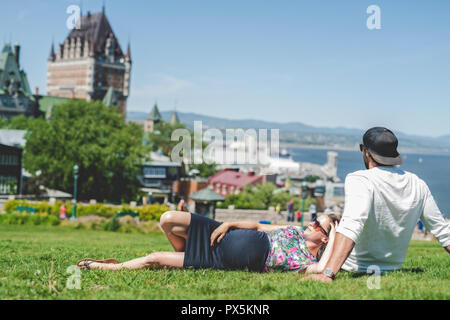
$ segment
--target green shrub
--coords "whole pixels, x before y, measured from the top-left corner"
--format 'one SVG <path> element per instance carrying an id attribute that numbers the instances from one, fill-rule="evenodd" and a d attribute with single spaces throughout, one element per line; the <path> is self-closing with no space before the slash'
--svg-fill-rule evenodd
<path id="1" fill-rule="evenodd" d="M 113 216 L 118 210 L 115 206 L 108 205 L 102 204 L 91 204 L 87 205 L 78 205 L 77 208 L 77 216 L 83 216 L 94 215 L 109 218 Z"/>
<path id="2" fill-rule="evenodd" d="M 130 233 L 142 233 L 141 229 L 136 225 L 121 225 L 118 229 L 117 231 L 121 232 Z"/>
<path id="3" fill-rule="evenodd" d="M 100 230 L 102 229 L 102 225 L 105 221 L 107 219 L 101 218 L 99 218 L 94 220 L 88 221 L 82 224 L 87 228 L 85 229 L 96 230 Z"/>
<path id="4" fill-rule="evenodd" d="M 32 215 L 34 216 L 30 216 L 27 222 L 27 224 L 38 225 L 42 224 L 41 223 L 41 217 L 37 215 Z"/>
<path id="5" fill-rule="evenodd" d="M 101 228 L 105 231 L 116 231 L 119 229 L 120 225 L 120 224 L 117 218 L 115 217 L 111 218 L 113 219 L 103 222 Z"/>
<path id="6" fill-rule="evenodd" d="M 4 205 L 4 210 L 5 212 L 11 214 L 9 213 L 14 213 L 15 209 L 16 211 L 17 206 L 22 205 L 22 203 L 25 201 L 17 200 L 8 200 Z"/>
<path id="7" fill-rule="evenodd" d="M 90 204 L 86 205 L 82 204 L 77 204 L 77 217 L 93 215 L 106 218 L 112 218 L 118 212 L 125 212 L 134 211 L 139 213 L 139 218 L 144 221 L 159 221 L 161 215 L 170 209 L 166 204 L 153 204 L 140 207 L 132 208 L 129 205 L 125 204 L 121 206 L 116 206 L 98 203 L 94 204 Z M 6 213 L 17 213 L 15 209 L 19 206 L 24 206 L 34 208 L 36 209 L 36 213 L 40 215 L 44 214 L 54 216 L 59 218 L 60 209 L 63 202 L 58 200 L 54 204 L 50 204 L 46 201 L 36 202 L 32 202 L 24 200 L 11 200 L 6 202 L 4 208 Z M 67 216 L 72 215 L 72 203 L 68 201 L 65 202 Z"/>
<path id="8" fill-rule="evenodd" d="M 53 215 L 51 215 L 47 217 L 46 225 L 47 223 L 47 225 L 56 226 L 60 224 L 60 219 L 57 217 Z"/>
<path id="9" fill-rule="evenodd" d="M 162 214 L 170 209 L 167 205 L 163 204 L 150 204 L 152 205 L 148 205 L 140 207 L 133 209 L 138 212 L 139 212 L 139 219 L 143 221 L 159 221 L 160 218 Z"/>
<path id="10" fill-rule="evenodd" d="M 146 234 L 149 233 L 162 232 L 158 226 L 156 221 L 140 221 L 138 224 L 135 219 L 129 216 L 126 216 L 121 218 L 113 217 L 109 219 L 103 218 L 98 218 L 86 221 L 75 221 L 64 220 L 62 221 L 54 215 L 49 215 L 46 213 L 42 213 L 33 215 L 19 214 L 12 213 L 14 214 L 4 214 L 0 215 L 0 224 L 13 224 L 18 225 L 22 224 L 31 225 L 42 225 L 55 226 L 59 225 L 75 229 L 81 229 L 100 230 L 116 232 L 135 233 L 142 233 Z"/>
<path id="11" fill-rule="evenodd" d="M 60 224 L 60 220 L 56 216 L 50 215 L 43 216 L 39 215 L 28 215 L 18 214 L 12 213 L 14 214 L 5 214 L 1 215 L 0 223 L 5 224 L 13 224 L 20 225 L 24 224 L 33 225 L 42 225 L 40 224 L 46 225 L 55 226 Z"/>
<path id="12" fill-rule="evenodd" d="M 294 209 L 295 211 L 303 209 L 302 200 L 299 196 L 291 194 L 286 190 L 278 190 L 275 185 L 268 183 L 267 184 L 255 186 L 247 186 L 244 191 L 237 194 L 231 194 L 226 197 L 225 201 L 217 203 L 217 207 L 227 209 L 231 204 L 237 209 L 267 209 L 272 206 L 275 207 L 279 203 L 284 211 L 287 204 L 292 199 L 294 203 Z M 316 201 L 314 198 L 309 197 L 305 199 L 305 211 L 309 210 L 309 206 Z"/>

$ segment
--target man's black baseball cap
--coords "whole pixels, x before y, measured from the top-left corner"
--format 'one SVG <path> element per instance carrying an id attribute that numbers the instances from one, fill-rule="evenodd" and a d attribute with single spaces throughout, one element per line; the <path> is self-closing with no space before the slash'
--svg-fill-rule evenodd
<path id="1" fill-rule="evenodd" d="M 394 165 L 399 165 L 402 163 L 402 159 L 400 155 L 397 151 L 398 144 L 398 140 L 392 131 L 386 128 L 382 127 L 374 127 L 368 130 L 367 130 L 363 137 L 363 145 L 370 153 L 375 161 L 379 163 L 379 164 L 391 166 Z"/>

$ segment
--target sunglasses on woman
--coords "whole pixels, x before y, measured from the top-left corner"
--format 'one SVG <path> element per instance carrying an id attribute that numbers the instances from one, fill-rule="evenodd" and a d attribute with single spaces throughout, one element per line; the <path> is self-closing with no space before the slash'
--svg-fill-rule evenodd
<path id="1" fill-rule="evenodd" d="M 321 226 L 319 221 L 318 220 L 314 220 L 312 223 L 312 227 L 317 231 L 321 231 L 323 233 L 328 237 L 328 232 L 326 232 L 324 228 Z"/>

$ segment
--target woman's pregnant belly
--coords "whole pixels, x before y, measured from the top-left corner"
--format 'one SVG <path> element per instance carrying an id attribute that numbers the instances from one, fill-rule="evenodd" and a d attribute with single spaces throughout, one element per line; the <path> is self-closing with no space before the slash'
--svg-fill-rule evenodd
<path id="1" fill-rule="evenodd" d="M 241 229 L 235 229 L 229 231 L 222 240 L 219 245 L 222 253 L 223 263 L 226 269 L 242 270 L 247 269 L 250 271 L 254 271 L 261 272 L 264 267 L 268 252 L 270 251 L 270 243 L 266 234 L 266 233 L 253 230 Z"/>

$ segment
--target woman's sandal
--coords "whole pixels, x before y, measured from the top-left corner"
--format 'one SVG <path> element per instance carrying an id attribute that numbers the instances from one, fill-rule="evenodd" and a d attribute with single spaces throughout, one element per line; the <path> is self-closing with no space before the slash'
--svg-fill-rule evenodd
<path id="1" fill-rule="evenodd" d="M 83 259 L 77 262 L 77 266 L 80 268 L 88 270 L 90 270 L 90 265 L 95 262 L 96 263 L 103 263 L 118 264 L 118 262 L 116 259 L 112 258 L 107 259 L 103 260 L 98 260 L 92 259 L 86 258 L 88 259 Z"/>

